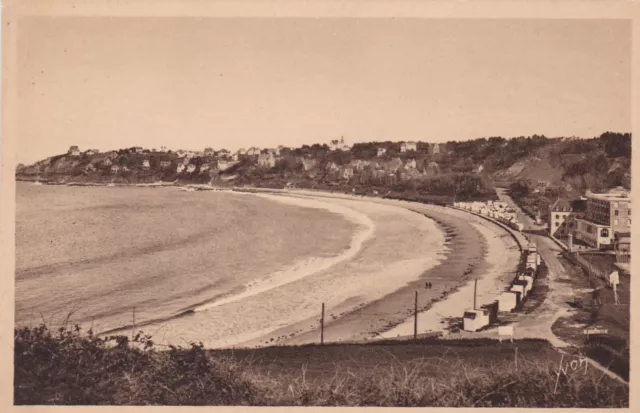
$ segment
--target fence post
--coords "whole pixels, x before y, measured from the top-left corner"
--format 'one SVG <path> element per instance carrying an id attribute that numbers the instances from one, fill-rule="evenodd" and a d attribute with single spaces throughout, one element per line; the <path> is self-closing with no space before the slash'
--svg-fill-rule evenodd
<path id="1" fill-rule="evenodd" d="M 322 346 L 324 339 L 324 321 L 325 305 L 326 304 L 322 303 L 321 322 L 321 343 L 320 343 Z"/>
<path id="2" fill-rule="evenodd" d="M 417 307 L 418 293 L 416 290 L 415 294 L 414 307 L 414 339 L 417 339 Z"/>

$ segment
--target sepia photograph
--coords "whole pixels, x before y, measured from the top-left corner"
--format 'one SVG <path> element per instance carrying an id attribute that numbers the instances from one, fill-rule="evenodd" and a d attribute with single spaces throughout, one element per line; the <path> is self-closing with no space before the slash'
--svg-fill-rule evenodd
<path id="1" fill-rule="evenodd" d="M 2 149 L 10 163 L 11 192 L 2 194 L 15 200 L 14 229 L 2 234 L 14 247 L 15 266 L 5 279 L 12 292 L 12 405 L 123 406 L 303 406 L 577 408 L 629 408 L 630 353 L 632 102 L 633 20 L 621 18 L 528 18 L 293 15 L 251 15 L 106 13 L 110 0 L 76 1 L 25 2 L 19 17 L 9 15 L 17 1 L 3 9 L 3 101 L 3 121 L 13 122 Z M 136 4 L 150 10 L 151 3 L 119 2 L 119 11 Z"/>

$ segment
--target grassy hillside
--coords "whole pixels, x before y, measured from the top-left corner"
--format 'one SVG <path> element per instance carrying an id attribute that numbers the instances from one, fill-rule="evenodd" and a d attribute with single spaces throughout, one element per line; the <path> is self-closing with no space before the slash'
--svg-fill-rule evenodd
<path id="1" fill-rule="evenodd" d="M 630 187 L 631 134 L 607 133 L 592 139 L 562 138 L 549 139 L 543 136 L 508 138 L 496 137 L 457 142 L 453 141 L 438 145 L 417 142 L 417 150 L 402 151 L 400 142 L 380 142 L 358 143 L 348 150 L 330 150 L 327 145 L 305 145 L 299 148 L 280 148 L 279 153 L 269 160 L 264 149 L 261 155 L 231 154 L 223 150 L 216 152 L 212 150 L 195 153 L 147 150 L 132 148 L 100 153 L 61 154 L 17 169 L 17 178 L 25 180 L 47 180 L 57 182 L 111 182 L 134 183 L 156 181 L 281 188 L 287 186 L 367 193 L 384 193 L 405 198 L 443 201 L 487 199 L 495 196 L 494 186 L 507 186 L 518 183 L 527 187 L 529 192 L 547 201 L 561 195 L 574 195 L 588 190 L 597 191 L 617 186 Z"/>
<path id="2" fill-rule="evenodd" d="M 185 349 L 171 347 L 166 351 L 157 351 L 149 337 L 139 335 L 132 346 L 127 337 L 97 338 L 90 334 L 82 334 L 79 329 L 51 332 L 43 326 L 36 328 L 20 328 L 15 331 L 15 364 L 14 403 L 19 405 L 42 404 L 85 405 L 89 404 L 142 405 L 253 405 L 402 406 L 628 407 L 628 387 L 611 379 L 574 357 L 560 355 L 545 341 L 523 340 L 511 343 L 488 340 L 441 340 L 364 344 L 287 347 L 275 347 L 251 350 L 206 351 L 198 344 Z M 570 364 L 573 359 L 578 368 L 573 369 Z"/>

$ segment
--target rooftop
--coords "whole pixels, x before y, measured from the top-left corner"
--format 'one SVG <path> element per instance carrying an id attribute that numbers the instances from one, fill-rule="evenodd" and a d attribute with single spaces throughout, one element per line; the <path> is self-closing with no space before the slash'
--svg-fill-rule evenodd
<path id="1" fill-rule="evenodd" d="M 565 198 L 558 198 L 555 203 L 551 207 L 551 212 L 582 212 L 586 211 L 586 201 L 579 199 L 570 200 Z"/>

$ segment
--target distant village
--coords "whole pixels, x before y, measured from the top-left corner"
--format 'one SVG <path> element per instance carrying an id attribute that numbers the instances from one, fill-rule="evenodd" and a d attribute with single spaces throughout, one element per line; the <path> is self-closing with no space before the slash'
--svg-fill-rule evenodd
<path id="1" fill-rule="evenodd" d="M 30 176 L 68 174 L 76 176 L 93 177 L 109 175 L 118 178 L 125 178 L 134 175 L 142 176 L 155 172 L 160 179 L 196 179 L 200 182 L 231 181 L 238 177 L 232 172 L 240 167 L 251 170 L 266 172 L 276 169 L 281 172 L 297 172 L 310 179 L 321 177 L 337 182 L 348 183 L 358 175 L 366 175 L 368 179 L 379 179 L 383 185 L 407 179 L 437 175 L 440 171 L 440 166 L 435 160 L 444 148 L 444 144 L 415 142 L 388 142 L 376 144 L 361 144 L 366 154 L 362 156 L 341 157 L 340 153 L 351 154 L 354 147 L 342 138 L 333 140 L 326 144 L 292 149 L 281 146 L 274 148 L 243 148 L 233 152 L 225 149 L 215 150 L 208 146 L 201 151 L 183 150 L 170 151 L 165 147 L 150 149 L 139 147 L 101 153 L 97 149 L 82 150 L 77 146 L 71 146 L 66 154 L 46 159 L 29 166 L 19 165 L 17 174 Z"/>

